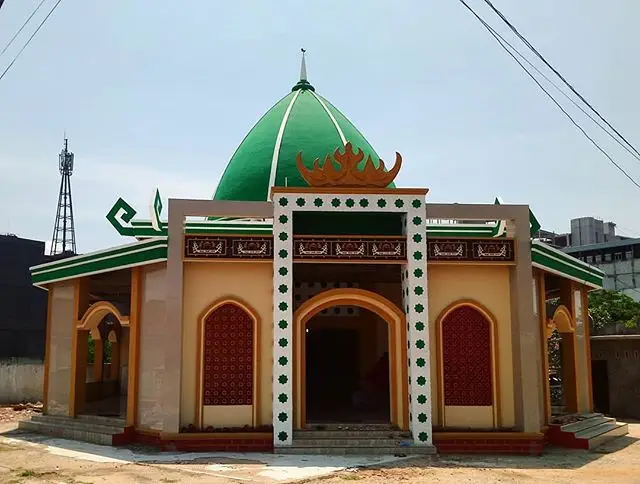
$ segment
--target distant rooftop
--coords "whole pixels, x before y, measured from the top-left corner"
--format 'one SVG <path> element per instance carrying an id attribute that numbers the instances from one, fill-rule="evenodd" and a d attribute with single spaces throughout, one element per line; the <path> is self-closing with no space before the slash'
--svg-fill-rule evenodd
<path id="1" fill-rule="evenodd" d="M 578 246 L 563 247 L 562 250 L 567 253 L 573 253 L 590 251 L 597 250 L 618 248 L 623 247 L 632 246 L 640 244 L 640 238 L 628 238 L 628 239 L 605 242 L 594 244 Z"/>

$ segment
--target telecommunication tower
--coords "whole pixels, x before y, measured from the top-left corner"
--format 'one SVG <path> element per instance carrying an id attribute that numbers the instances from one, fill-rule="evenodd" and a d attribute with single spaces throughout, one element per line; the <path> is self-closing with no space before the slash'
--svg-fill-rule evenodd
<path id="1" fill-rule="evenodd" d="M 61 179 L 58 202 L 56 217 L 52 240 L 50 253 L 51 255 L 66 254 L 76 254 L 76 247 L 71 186 L 71 176 L 73 172 L 74 160 L 74 154 L 68 150 L 68 140 L 65 136 L 64 142 L 64 146 L 59 156 L 59 170 L 61 175 Z"/>

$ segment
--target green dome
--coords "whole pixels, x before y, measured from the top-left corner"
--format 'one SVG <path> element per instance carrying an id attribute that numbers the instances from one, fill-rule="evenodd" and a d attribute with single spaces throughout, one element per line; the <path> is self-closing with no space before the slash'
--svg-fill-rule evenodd
<path id="1" fill-rule="evenodd" d="M 306 81 L 303 68 L 303 74 L 290 93 L 268 110 L 246 136 L 230 160 L 215 192 L 214 200 L 263 201 L 268 199 L 270 186 L 304 187 L 308 185 L 300 175 L 296 166 L 296 155 L 301 152 L 306 166 L 312 168 L 313 161 L 317 158 L 323 159 L 330 153 L 350 142 L 354 148 L 365 152 L 364 162 L 370 154 L 374 163 L 378 167 L 379 158 L 376 152 L 363 136 L 347 118 L 327 100 L 316 93 L 314 88 Z"/>

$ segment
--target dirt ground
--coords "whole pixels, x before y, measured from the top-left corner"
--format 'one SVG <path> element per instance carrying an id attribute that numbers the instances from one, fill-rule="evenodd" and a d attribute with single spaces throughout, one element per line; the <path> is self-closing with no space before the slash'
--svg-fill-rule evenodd
<path id="1" fill-rule="evenodd" d="M 13 484 L 78 484 L 101 483 L 117 484 L 142 483 L 208 483 L 219 484 L 248 482 L 267 483 L 294 481 L 323 484 L 343 484 L 347 481 L 377 484 L 399 483 L 414 484 L 427 482 L 444 483 L 503 483 L 520 482 L 587 483 L 604 482 L 620 484 L 629 483 L 640 483 L 640 423 L 630 424 L 630 434 L 592 451 L 549 450 L 543 457 L 455 456 L 441 456 L 403 460 L 366 467 L 335 464 L 336 460 L 323 461 L 321 457 L 310 458 L 298 457 L 262 457 L 256 460 L 242 456 L 227 457 L 210 454 L 201 456 L 157 453 L 141 448 L 116 449 L 45 438 L 15 431 L 17 421 L 30 415 L 31 409 L 14 410 L 0 409 L 0 483 Z"/>

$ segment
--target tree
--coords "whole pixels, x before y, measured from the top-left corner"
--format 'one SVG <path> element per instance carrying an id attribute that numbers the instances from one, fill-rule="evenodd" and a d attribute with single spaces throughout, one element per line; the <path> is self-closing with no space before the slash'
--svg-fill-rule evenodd
<path id="1" fill-rule="evenodd" d="M 617 324 L 621 324 L 628 328 L 633 328 L 637 327 L 640 320 L 640 304 L 627 295 L 618 291 L 602 290 L 589 292 L 589 313 L 592 319 L 595 328 L 603 328 Z"/>

